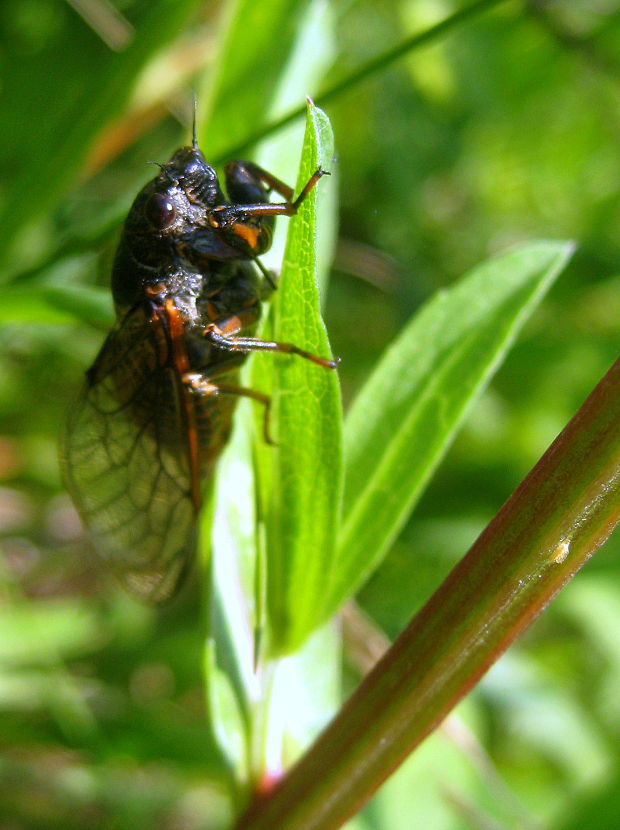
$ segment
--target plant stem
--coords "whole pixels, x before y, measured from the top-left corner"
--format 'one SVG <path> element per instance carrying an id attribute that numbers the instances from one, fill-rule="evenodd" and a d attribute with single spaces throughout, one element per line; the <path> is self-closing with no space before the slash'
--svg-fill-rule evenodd
<path id="1" fill-rule="evenodd" d="M 255 802 L 240 820 L 236 830 L 335 830 L 360 809 L 385 779 L 436 726 L 607 538 L 620 518 L 620 359 L 595 389 L 572 420 L 494 518 L 469 551 L 368 676 L 310 750 L 269 795 Z"/>

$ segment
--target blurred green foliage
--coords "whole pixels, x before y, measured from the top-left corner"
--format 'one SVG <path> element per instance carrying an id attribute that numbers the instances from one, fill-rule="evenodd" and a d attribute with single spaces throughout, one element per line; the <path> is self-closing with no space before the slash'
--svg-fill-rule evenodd
<path id="1" fill-rule="evenodd" d="M 87 20 L 74 9 L 111 10 L 95 0 L 74 7 L 59 0 L 5 0 L 0 10 L 1 112 L 0 199 L 3 227 L 0 347 L 0 523 L 2 550 L 0 625 L 0 825 L 21 828 L 203 828 L 224 826 L 222 768 L 205 722 L 201 683 L 202 627 L 195 586 L 190 585 L 176 604 L 155 614 L 117 592 L 92 558 L 58 477 L 56 439 L 64 414 L 98 345 L 111 308 L 106 294 L 91 288 L 106 285 L 118 225 L 137 188 L 151 175 L 144 161 L 162 160 L 187 137 L 192 85 L 198 73 L 214 71 L 225 3 L 124 0 L 113 5 L 120 15 Z M 572 264 L 533 320 L 475 410 L 406 529 L 359 598 L 366 612 L 393 637 L 448 571 L 616 357 L 620 330 L 620 98 L 620 4 L 615 0 L 527 3 L 510 0 L 331 101 L 341 199 L 340 240 L 325 311 L 334 353 L 340 354 L 346 405 L 390 341 L 421 302 L 491 253 L 530 237 L 574 238 L 579 247 Z M 519 644 L 490 672 L 447 729 L 434 736 L 394 777 L 354 825 L 365 828 L 467 827 L 612 827 L 618 812 L 620 650 L 614 632 L 620 631 L 619 544 L 612 540 Z M 324 85 L 459 7 L 445 0 L 352 0 L 317 3 L 337 46 Z M 268 19 L 273 0 L 261 0 L 246 37 L 261 27 L 261 7 Z M 62 291 L 84 286 L 82 307 L 62 301 Z M 278 45 L 278 32 L 264 62 L 269 67 Z M 320 86 L 306 90 L 320 103 Z"/>

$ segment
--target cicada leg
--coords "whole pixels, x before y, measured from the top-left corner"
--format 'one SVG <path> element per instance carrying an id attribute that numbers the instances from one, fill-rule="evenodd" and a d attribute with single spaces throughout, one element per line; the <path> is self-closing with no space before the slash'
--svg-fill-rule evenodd
<path id="1" fill-rule="evenodd" d="M 250 308 L 237 314 L 222 318 L 206 326 L 202 335 L 217 348 L 235 352 L 267 351 L 294 354 L 325 368 L 335 369 L 341 361 L 321 357 L 305 350 L 289 342 L 269 341 L 251 337 L 240 337 L 236 334 L 255 321 L 256 315 L 254 310 Z"/>
<path id="2" fill-rule="evenodd" d="M 269 249 L 272 241 L 274 218 L 281 215 L 294 216 L 304 200 L 322 176 L 329 173 L 319 167 L 306 183 L 297 197 L 293 199 L 293 190 L 271 174 L 251 162 L 233 162 L 226 167 L 227 189 L 232 203 L 214 206 L 208 213 L 206 218 L 210 227 L 222 232 L 227 243 L 254 259 Z M 267 201 L 268 193 L 271 188 L 285 197 L 286 202 L 274 203 Z"/>
<path id="3" fill-rule="evenodd" d="M 225 394 L 248 398 L 256 401 L 264 405 L 263 416 L 263 435 L 265 442 L 270 445 L 276 445 L 270 434 L 271 397 L 258 391 L 234 384 L 220 384 L 213 381 L 213 375 L 206 377 L 199 373 L 188 373 L 183 376 L 183 381 L 189 385 L 194 392 L 203 395 L 216 395 Z"/>
<path id="4" fill-rule="evenodd" d="M 300 206 L 322 176 L 331 174 L 319 166 L 306 183 L 297 197 L 293 200 L 294 190 L 272 174 L 254 163 L 245 161 L 239 162 L 228 163 L 225 168 L 227 190 L 232 201 L 236 203 L 229 207 L 245 215 L 256 216 L 292 215 L 296 214 Z M 272 190 L 283 196 L 286 201 L 282 203 L 265 203 L 260 196 L 265 193 L 265 185 L 267 190 Z"/>

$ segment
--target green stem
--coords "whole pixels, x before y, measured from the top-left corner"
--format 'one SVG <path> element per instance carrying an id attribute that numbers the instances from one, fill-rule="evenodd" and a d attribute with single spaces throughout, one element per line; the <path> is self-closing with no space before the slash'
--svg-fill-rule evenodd
<path id="1" fill-rule="evenodd" d="M 314 103 L 322 108 L 331 101 L 376 73 L 385 69 L 413 49 L 427 45 L 445 35 L 454 28 L 481 13 L 500 4 L 506 0 L 477 0 L 427 29 L 407 38 L 396 46 L 382 53 L 348 75 L 325 89 L 315 97 Z M 248 148 L 269 135 L 274 133 L 305 114 L 306 108 L 305 103 L 280 118 L 261 127 L 237 145 L 226 149 L 225 154 L 213 161 L 216 165 L 240 156 Z"/>
<path id="2" fill-rule="evenodd" d="M 436 726 L 606 539 L 620 519 L 620 359 L 594 390 L 583 406 L 421 611 L 367 677 L 312 748 L 268 796 L 256 801 L 238 823 L 237 830 L 335 830 L 360 809 L 385 779 Z"/>

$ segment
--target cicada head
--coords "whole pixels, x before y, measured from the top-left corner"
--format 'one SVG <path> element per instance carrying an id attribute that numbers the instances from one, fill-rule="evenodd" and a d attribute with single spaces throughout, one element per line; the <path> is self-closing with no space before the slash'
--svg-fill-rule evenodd
<path id="1" fill-rule="evenodd" d="M 214 205 L 225 201 L 216 172 L 206 161 L 198 147 L 183 147 L 175 152 L 171 159 L 160 167 L 158 174 L 138 194 L 125 221 L 115 262 L 112 283 L 113 296 L 118 309 L 132 308 L 144 295 L 145 289 L 165 276 L 167 268 L 174 265 L 176 249 L 179 241 L 196 229 L 203 227 L 206 212 Z"/>

